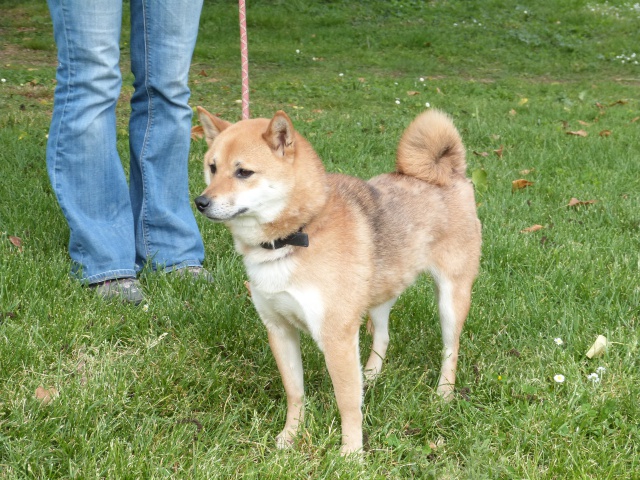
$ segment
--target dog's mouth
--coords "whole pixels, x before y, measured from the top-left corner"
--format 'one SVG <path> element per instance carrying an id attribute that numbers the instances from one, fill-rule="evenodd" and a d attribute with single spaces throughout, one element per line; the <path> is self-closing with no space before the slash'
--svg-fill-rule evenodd
<path id="1" fill-rule="evenodd" d="M 248 208 L 244 207 L 232 212 L 227 212 L 217 211 L 220 209 L 215 209 L 212 201 L 205 196 L 200 196 L 194 199 L 194 202 L 198 211 L 211 220 L 218 222 L 225 222 L 233 219 L 247 212 Z"/>

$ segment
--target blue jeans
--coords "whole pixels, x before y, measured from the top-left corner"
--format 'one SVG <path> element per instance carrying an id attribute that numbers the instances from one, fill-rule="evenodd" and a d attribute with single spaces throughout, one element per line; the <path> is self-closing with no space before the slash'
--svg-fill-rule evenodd
<path id="1" fill-rule="evenodd" d="M 195 44 L 203 0 L 131 0 L 131 69 L 135 77 L 129 125 L 130 166 L 128 183 L 116 146 L 116 106 L 122 82 L 119 62 L 122 15 L 122 0 L 48 0 L 58 52 L 58 65 L 53 113 L 47 147 L 47 168 L 53 188 L 70 228 L 69 252 L 73 263 L 72 271 L 85 283 L 95 283 L 110 279 L 132 277 L 148 262 L 153 269 L 173 270 L 190 266 L 200 266 L 204 258 L 204 248 L 191 206 L 188 188 L 188 159 L 192 111 L 189 105 L 188 73 Z"/>

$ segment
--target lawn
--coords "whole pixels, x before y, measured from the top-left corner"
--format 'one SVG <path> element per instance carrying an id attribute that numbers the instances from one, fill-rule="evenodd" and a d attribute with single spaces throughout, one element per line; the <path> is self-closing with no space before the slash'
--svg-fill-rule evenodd
<path id="1" fill-rule="evenodd" d="M 285 419 L 284 391 L 261 324 L 244 287 L 245 274 L 227 230 L 198 216 L 214 284 L 195 283 L 145 270 L 140 277 L 149 301 L 139 307 L 103 302 L 69 277 L 68 229 L 46 176 L 45 144 L 52 107 L 56 60 L 50 20 L 44 1 L 0 1 L 0 456 L 0 479 L 29 478 L 380 478 L 494 479 L 640 478 L 640 64 L 640 6 L 629 1 L 411 1 L 249 1 L 248 18 L 252 116 L 268 116 L 283 108 L 316 149 L 328 170 L 367 177 L 393 169 L 396 144 L 405 126 L 426 107 L 451 113 L 467 146 L 468 176 L 473 178 L 483 233 L 483 259 L 461 345 L 456 400 L 444 404 L 436 395 L 441 343 L 432 283 L 424 277 L 401 297 L 391 314 L 391 343 L 382 376 L 364 394 L 366 449 L 361 463 L 339 457 L 339 416 L 322 355 L 308 337 L 303 340 L 307 416 L 302 434 L 291 451 L 277 451 L 273 442 Z M 191 74 L 192 102 L 231 121 L 240 119 L 240 65 L 237 3 L 211 0 L 205 6 Z M 122 36 L 123 90 L 118 116 L 119 147 L 125 167 L 128 161 L 127 117 L 132 78 L 128 68 L 128 37 Z M 193 141 L 190 163 L 192 197 L 203 189 L 201 163 L 205 142 Z M 603 356 L 589 359 L 585 353 L 600 334 L 610 342 Z M 362 357 L 366 356 L 371 341 L 362 327 Z"/>

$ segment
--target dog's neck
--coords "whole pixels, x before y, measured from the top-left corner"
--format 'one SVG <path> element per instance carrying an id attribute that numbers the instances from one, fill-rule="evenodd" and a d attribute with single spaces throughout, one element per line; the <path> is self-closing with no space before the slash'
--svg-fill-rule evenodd
<path id="1" fill-rule="evenodd" d="M 304 247 L 313 241 L 311 232 L 315 219 L 323 209 L 329 196 L 329 187 L 326 174 L 321 161 L 309 143 L 302 137 L 296 136 L 296 149 L 300 149 L 292 167 L 295 169 L 295 180 L 292 188 L 288 195 L 286 205 L 273 221 L 262 223 L 256 219 L 244 219 L 237 223 L 228 224 L 234 237 L 238 251 L 242 254 L 250 249 L 276 250 L 286 246 Z"/>
<path id="2" fill-rule="evenodd" d="M 297 149 L 307 151 L 298 156 L 309 160 L 303 165 L 294 165 L 297 169 L 295 183 L 288 200 L 287 205 L 274 221 L 261 225 L 264 238 L 260 243 L 264 245 L 276 244 L 300 246 L 309 241 L 308 236 L 308 228 L 327 203 L 329 188 L 324 168 L 319 158 L 309 143 L 301 137 L 296 137 Z"/>

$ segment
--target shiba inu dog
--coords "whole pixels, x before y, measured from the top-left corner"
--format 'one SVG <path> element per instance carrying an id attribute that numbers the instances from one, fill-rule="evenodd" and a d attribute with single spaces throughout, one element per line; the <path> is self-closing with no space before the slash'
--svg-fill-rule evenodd
<path id="1" fill-rule="evenodd" d="M 296 131 L 289 117 L 281 110 L 270 119 L 251 119 L 232 124 L 218 118 L 198 106 L 199 118 L 209 147 L 204 160 L 206 188 L 194 201 L 199 211 L 213 221 L 224 223 L 231 231 L 237 251 L 243 256 L 255 307 L 268 332 L 269 342 L 286 390 L 287 408 L 285 427 L 275 440 L 280 448 L 291 446 L 303 418 L 303 375 L 299 331 L 309 333 L 324 354 L 341 417 L 343 455 L 362 450 L 362 420 L 363 374 L 359 360 L 359 331 L 362 317 L 368 313 L 373 337 L 372 351 L 364 368 L 364 377 L 373 379 L 380 373 L 389 341 L 388 327 L 390 310 L 398 297 L 424 271 L 432 275 L 436 283 L 443 344 L 443 358 L 437 392 L 448 400 L 453 395 L 461 331 L 469 311 L 472 286 L 478 272 L 481 247 L 481 226 L 477 217 L 473 186 L 466 176 L 465 150 L 458 132 L 448 116 L 436 110 L 425 111 L 411 123 L 398 143 L 396 170 L 366 181 L 340 174 L 328 174 L 309 142 Z"/>

